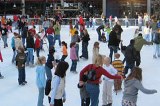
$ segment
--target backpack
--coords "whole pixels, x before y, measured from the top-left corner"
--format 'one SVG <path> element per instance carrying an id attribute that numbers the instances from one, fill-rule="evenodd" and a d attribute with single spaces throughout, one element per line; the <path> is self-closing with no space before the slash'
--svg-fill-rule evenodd
<path id="1" fill-rule="evenodd" d="M 95 81 L 96 79 L 96 69 L 100 68 L 98 67 L 94 69 L 92 67 L 94 66 L 92 65 L 90 70 L 88 72 L 86 76 L 88 82 L 89 81 Z"/>

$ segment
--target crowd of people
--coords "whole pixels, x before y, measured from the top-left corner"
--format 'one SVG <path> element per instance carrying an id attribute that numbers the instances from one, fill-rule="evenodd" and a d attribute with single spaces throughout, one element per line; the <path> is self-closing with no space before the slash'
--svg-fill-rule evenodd
<path id="1" fill-rule="evenodd" d="M 112 106 L 113 102 L 112 95 L 112 88 L 114 85 L 114 91 L 117 93 L 122 91 L 122 82 L 124 85 L 124 91 L 122 101 L 122 106 L 136 106 L 138 91 L 139 90 L 147 94 L 152 94 L 158 92 L 155 90 L 149 90 L 143 87 L 142 83 L 142 70 L 140 67 L 141 61 L 141 57 L 140 52 L 144 44 L 145 45 L 155 45 L 155 53 L 153 54 L 153 58 L 160 57 L 160 53 L 159 49 L 160 43 L 160 30 L 158 26 L 158 22 L 156 18 L 152 17 L 151 21 L 145 21 L 146 25 L 144 29 L 144 36 L 142 33 L 141 25 L 139 25 L 139 29 L 136 29 L 134 37 L 130 40 L 130 44 L 128 46 L 124 46 L 121 37 L 123 30 L 117 18 L 115 25 L 110 26 L 110 23 L 105 22 L 96 29 L 98 37 L 97 42 L 94 43 L 92 53 L 88 50 L 88 46 L 90 41 L 92 40 L 88 31 L 87 28 L 89 28 L 89 18 L 85 21 L 82 16 L 79 16 L 76 21 L 77 22 L 75 26 L 73 26 L 72 20 L 69 24 L 69 31 L 71 39 L 69 45 L 65 41 L 61 41 L 61 19 L 56 17 L 52 20 L 47 19 L 47 17 L 41 19 L 40 27 L 39 28 L 39 32 L 37 33 L 34 25 L 30 28 L 25 17 L 18 18 L 16 22 L 16 26 L 18 33 L 13 31 L 13 36 L 11 40 L 11 45 L 13 52 L 13 57 L 11 61 L 14 65 L 15 64 L 18 70 L 18 83 L 21 87 L 27 84 L 25 70 L 28 66 L 32 68 L 36 66 L 36 82 L 39 93 L 38 98 L 37 106 L 43 106 L 43 101 L 44 95 L 47 95 L 50 106 L 63 106 L 63 104 L 66 100 L 65 84 L 66 72 L 70 66 L 66 60 L 69 54 L 72 63 L 70 68 L 70 72 L 76 74 L 78 73 L 77 68 L 78 61 L 82 58 L 88 60 L 90 54 L 92 54 L 92 62 L 81 69 L 78 87 L 80 90 L 81 102 L 81 106 L 98 106 L 99 102 L 99 94 L 100 92 L 99 85 L 103 82 L 102 106 Z M 9 33 L 12 33 L 12 23 L 10 19 L 6 21 L 3 16 L 1 19 L 0 36 L 3 41 L 3 45 L 4 49 L 10 46 L 7 41 Z M 102 54 L 98 51 L 100 50 L 99 43 L 105 41 L 108 43 L 108 47 L 110 51 L 109 56 L 100 55 Z M 56 51 L 55 50 L 55 45 L 57 39 L 58 41 L 59 48 L 62 48 L 62 55 L 61 59 L 55 59 L 54 55 Z M 48 42 L 47 48 L 48 50 L 48 57 L 40 55 L 40 52 L 44 50 L 43 43 Z M 120 50 L 124 56 L 124 61 L 120 60 L 120 53 L 117 52 Z M 82 53 L 83 54 L 79 55 L 79 51 L 80 42 L 81 42 Z M 0 59 L 3 63 L 2 53 L 0 51 Z M 0 79 L 4 78 L 0 72 Z M 55 71 L 53 76 L 52 72 L 53 67 Z M 70 55 L 68 52 L 68 45 L 70 49 Z M 128 76 L 128 69 L 132 70 L 131 71 Z M 106 76 L 101 80 L 102 75 Z M 101 30 L 105 30 L 103 35 Z M 36 51 L 36 56 L 35 58 L 34 51 Z M 34 62 L 36 58 L 37 58 L 37 62 Z M 93 22 L 95 26 L 95 19 Z"/>

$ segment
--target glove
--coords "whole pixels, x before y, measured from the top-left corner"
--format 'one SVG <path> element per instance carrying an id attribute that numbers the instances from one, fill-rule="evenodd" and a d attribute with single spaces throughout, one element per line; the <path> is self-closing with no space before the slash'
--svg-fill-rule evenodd
<path id="1" fill-rule="evenodd" d="M 152 89 L 153 93 L 157 93 L 157 90 L 153 90 Z"/>

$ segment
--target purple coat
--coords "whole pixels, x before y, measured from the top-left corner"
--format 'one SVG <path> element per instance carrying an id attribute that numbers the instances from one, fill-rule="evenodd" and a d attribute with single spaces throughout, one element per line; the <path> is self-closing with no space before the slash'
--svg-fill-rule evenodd
<path id="1" fill-rule="evenodd" d="M 72 47 L 70 50 L 70 59 L 73 60 L 77 60 L 76 50 L 75 47 Z"/>

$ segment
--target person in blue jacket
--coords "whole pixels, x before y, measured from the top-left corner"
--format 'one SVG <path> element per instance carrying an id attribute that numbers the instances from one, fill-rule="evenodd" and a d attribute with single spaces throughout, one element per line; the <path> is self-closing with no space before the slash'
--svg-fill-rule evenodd
<path id="1" fill-rule="evenodd" d="M 38 101 L 37 106 L 44 106 L 43 103 L 44 94 L 44 90 L 46 85 L 45 70 L 45 67 L 42 65 L 46 63 L 46 59 L 43 55 L 42 57 L 38 57 L 37 63 L 36 74 L 36 82 L 39 92 Z"/>

